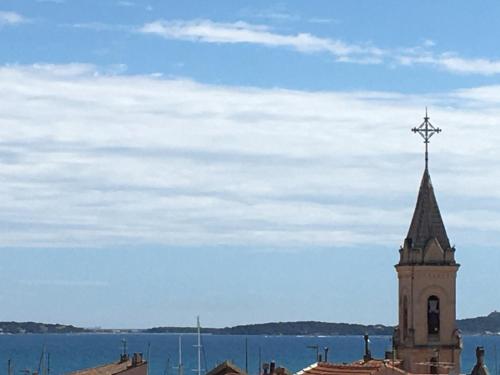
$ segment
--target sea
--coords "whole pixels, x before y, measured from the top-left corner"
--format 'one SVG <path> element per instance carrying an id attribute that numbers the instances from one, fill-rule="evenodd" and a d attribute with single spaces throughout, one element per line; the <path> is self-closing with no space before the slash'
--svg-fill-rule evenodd
<path id="1" fill-rule="evenodd" d="M 0 335 L 0 375 L 6 373 L 9 358 L 14 374 L 24 374 L 38 369 L 41 357 L 49 357 L 49 374 L 58 375 L 111 362 L 118 360 L 125 341 L 128 353 L 141 352 L 149 361 L 149 375 L 177 375 L 179 359 L 179 334 L 114 334 L 34 334 Z M 243 370 L 248 369 L 249 374 L 258 374 L 259 361 L 264 362 L 276 361 L 277 366 L 284 366 L 293 373 L 315 362 L 318 347 L 320 352 L 329 347 L 328 360 L 339 363 L 350 362 L 362 358 L 364 350 L 363 336 L 266 336 L 208 335 L 202 334 L 202 361 L 203 373 L 225 360 L 230 360 Z M 486 363 L 492 375 L 500 375 L 495 358 L 500 355 L 500 336 L 477 336 L 463 337 L 464 346 L 462 354 L 462 372 L 469 374 L 475 363 L 475 348 L 482 345 L 486 351 Z M 184 375 L 195 374 L 194 370 L 197 366 L 196 335 L 183 334 L 181 338 Z M 382 358 L 391 345 L 391 338 L 387 336 L 374 336 L 369 338 L 373 357 Z"/>

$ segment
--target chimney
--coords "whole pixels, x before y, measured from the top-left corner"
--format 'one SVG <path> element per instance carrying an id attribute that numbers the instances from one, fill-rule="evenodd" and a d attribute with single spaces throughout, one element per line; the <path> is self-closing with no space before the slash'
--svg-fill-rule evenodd
<path id="1" fill-rule="evenodd" d="M 328 347 L 324 347 L 324 361 L 327 362 L 328 362 L 328 353 L 329 349 Z"/>
<path id="2" fill-rule="evenodd" d="M 264 363 L 262 367 L 263 367 L 263 373 L 264 375 L 268 375 L 269 365 L 268 363 Z"/>
<path id="3" fill-rule="evenodd" d="M 275 361 L 271 361 L 270 366 L 270 373 L 271 375 L 275 373 L 275 367 L 276 369 Z"/>
<path id="4" fill-rule="evenodd" d="M 476 348 L 477 365 L 482 366 L 484 365 L 484 361 L 485 353 L 484 347 L 480 346 Z"/>
<path id="5" fill-rule="evenodd" d="M 472 370 L 471 375 L 489 375 L 489 371 L 486 366 L 484 362 L 485 352 L 484 347 L 480 346 L 476 347 L 476 352 L 477 362 Z"/>
<path id="6" fill-rule="evenodd" d="M 132 367 L 135 367 L 139 365 L 143 362 L 142 353 L 134 353 L 132 357 Z"/>
<path id="7" fill-rule="evenodd" d="M 364 335 L 365 347 L 365 352 L 363 358 L 364 361 L 366 362 L 372 359 L 371 352 L 369 348 L 369 344 L 370 342 L 368 334 L 366 334 Z"/>

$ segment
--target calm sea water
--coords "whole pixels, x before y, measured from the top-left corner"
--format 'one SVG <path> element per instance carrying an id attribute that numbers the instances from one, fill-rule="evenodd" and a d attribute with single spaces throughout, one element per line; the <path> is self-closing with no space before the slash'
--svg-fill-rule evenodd
<path id="1" fill-rule="evenodd" d="M 16 375 L 21 373 L 26 369 L 36 370 L 43 347 L 50 353 L 50 373 L 56 375 L 117 360 L 122 347 L 121 342 L 123 338 L 127 340 L 129 352 L 142 352 L 146 355 L 149 345 L 150 349 L 150 375 L 177 375 L 176 367 L 178 360 L 178 335 L 166 334 L 72 334 L 70 335 L 0 335 L 0 374 L 7 373 L 7 360 L 12 359 Z M 349 362 L 362 358 L 364 343 L 361 336 L 302 337 L 288 336 L 248 336 L 248 369 L 251 374 L 257 374 L 260 347 L 262 362 L 275 360 L 278 365 L 284 366 L 294 372 L 307 366 L 315 361 L 315 350 L 306 347 L 316 345 L 330 348 L 329 359 L 338 362 Z M 245 368 L 245 336 L 203 335 L 204 355 L 206 366 L 209 370 L 225 359 L 231 360 L 243 369 Z M 464 341 L 464 350 L 462 356 L 462 371 L 469 373 L 475 362 L 475 347 L 481 345 L 486 348 L 487 362 L 491 375 L 495 375 L 495 349 L 500 353 L 500 336 L 465 336 Z M 196 335 L 182 335 L 183 346 L 184 374 L 188 375 L 196 366 Z M 385 336 L 371 337 L 372 354 L 376 357 L 383 357 L 384 351 L 390 347 L 390 338 Z"/>

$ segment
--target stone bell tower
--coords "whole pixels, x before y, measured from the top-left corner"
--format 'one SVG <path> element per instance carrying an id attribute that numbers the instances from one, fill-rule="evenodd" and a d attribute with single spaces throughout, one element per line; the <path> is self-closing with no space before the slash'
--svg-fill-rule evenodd
<path id="1" fill-rule="evenodd" d="M 425 167 L 418 194 L 416 206 L 407 236 L 400 250 L 400 260 L 396 267 L 399 283 L 399 324 L 394 333 L 393 342 L 397 357 L 403 361 L 403 368 L 411 373 L 452 374 L 460 374 L 461 337 L 456 327 L 456 276 L 459 266 L 455 261 L 455 248 L 450 245 L 434 192 L 428 168 L 428 145 L 430 137 L 441 130 L 431 124 L 426 112 L 423 124 L 411 130 L 421 135 L 425 144 Z"/>

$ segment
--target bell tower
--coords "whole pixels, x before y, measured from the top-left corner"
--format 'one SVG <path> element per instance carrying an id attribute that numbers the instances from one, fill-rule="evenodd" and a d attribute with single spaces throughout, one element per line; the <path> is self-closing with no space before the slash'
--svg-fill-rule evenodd
<path id="1" fill-rule="evenodd" d="M 394 333 L 393 342 L 397 357 L 403 361 L 403 367 L 406 371 L 414 373 L 449 374 L 460 374 L 461 337 L 456 327 L 456 276 L 459 266 L 455 261 L 455 249 L 450 244 L 433 189 L 428 167 L 428 149 L 429 139 L 441 130 L 430 123 L 426 112 L 423 123 L 411 131 L 421 134 L 425 144 L 425 167 L 420 186 L 415 209 L 408 233 L 400 250 L 400 261 L 395 267 L 398 275 L 399 287 L 399 323 Z"/>

